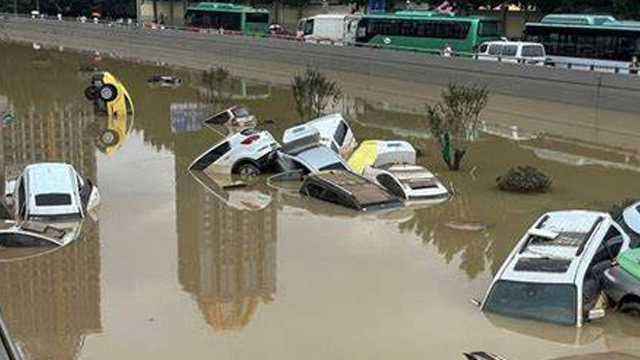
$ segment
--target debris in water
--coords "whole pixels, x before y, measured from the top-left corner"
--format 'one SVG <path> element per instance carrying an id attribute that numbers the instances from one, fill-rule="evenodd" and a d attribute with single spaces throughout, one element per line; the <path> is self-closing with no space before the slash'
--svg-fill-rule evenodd
<path id="1" fill-rule="evenodd" d="M 484 231 L 488 229 L 490 225 L 485 223 L 470 221 L 451 221 L 446 224 L 447 227 L 451 229 L 463 231 L 478 232 Z"/>

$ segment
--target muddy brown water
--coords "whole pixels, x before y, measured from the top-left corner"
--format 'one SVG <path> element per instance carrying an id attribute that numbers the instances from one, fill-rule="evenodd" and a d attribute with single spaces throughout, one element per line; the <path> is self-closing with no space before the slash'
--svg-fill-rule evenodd
<path id="1" fill-rule="evenodd" d="M 0 302 L 8 326 L 27 359 L 207 359 L 463 359 L 462 352 L 484 350 L 515 360 L 543 359 L 594 352 L 619 352 L 640 356 L 640 321 L 614 314 L 578 329 L 481 314 L 469 299 L 482 297 L 494 273 L 527 226 L 544 211 L 569 208 L 607 209 L 623 198 L 640 198 L 640 171 L 636 149 L 566 140 L 567 133 L 541 134 L 537 139 L 519 142 L 487 134 L 471 145 L 462 172 L 446 171 L 419 115 L 347 93 L 338 109 L 351 115 L 357 139 L 408 139 L 423 151 L 419 161 L 431 169 L 456 193 L 449 202 L 429 207 L 365 215 L 300 197 L 293 191 L 278 191 L 259 183 L 234 196 L 225 197 L 203 186 L 185 170 L 191 160 L 221 137 L 186 117 L 184 109 L 204 102 L 199 72 L 103 58 L 99 66 L 116 74 L 130 90 L 136 108 L 132 129 L 119 146 L 105 150 L 96 146 L 97 133 L 104 125 L 82 93 L 91 74 L 81 70 L 92 60 L 90 55 L 53 51 L 35 51 L 28 47 L 0 43 L 0 107 L 11 109 L 17 121 L 2 128 L 3 168 L 7 171 L 33 161 L 62 160 L 73 163 L 83 174 L 95 179 L 103 196 L 98 220 L 86 222 L 82 237 L 70 246 L 37 257 L 0 263 Z M 297 121 L 289 87 L 279 84 L 260 83 L 249 78 L 233 78 L 221 106 L 238 103 L 248 105 L 259 118 L 277 120 L 263 126 L 279 137 L 285 127 Z M 534 165 L 553 179 L 553 191 L 540 195 L 519 195 L 499 192 L 494 179 L 512 165 Z M 164 72 L 182 76 L 183 85 L 176 89 L 149 87 L 145 79 Z M 481 223 L 480 231 L 460 231 L 447 223 Z"/>

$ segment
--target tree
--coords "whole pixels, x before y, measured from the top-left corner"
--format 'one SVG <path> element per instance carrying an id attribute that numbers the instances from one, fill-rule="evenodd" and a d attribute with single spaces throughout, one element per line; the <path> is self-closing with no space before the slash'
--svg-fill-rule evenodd
<path id="1" fill-rule="evenodd" d="M 292 88 L 293 96 L 297 111 L 303 120 L 309 120 L 321 116 L 326 108 L 330 104 L 336 104 L 342 96 L 342 92 L 339 86 L 336 82 L 329 79 L 320 71 L 316 69 L 308 68 L 303 74 L 297 73 L 292 82 Z"/>
<path id="2" fill-rule="evenodd" d="M 486 106 L 489 94 L 485 87 L 450 84 L 441 94 L 441 102 L 434 105 L 427 104 L 426 108 L 430 131 L 435 139 L 439 141 L 443 159 L 450 170 L 459 170 L 462 159 L 466 153 L 466 143 L 476 137 L 479 120 L 479 115 Z"/>

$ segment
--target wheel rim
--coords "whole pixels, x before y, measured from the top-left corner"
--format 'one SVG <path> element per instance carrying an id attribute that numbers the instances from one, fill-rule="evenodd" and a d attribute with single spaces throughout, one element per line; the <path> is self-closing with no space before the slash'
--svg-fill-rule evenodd
<path id="1" fill-rule="evenodd" d="M 240 175 L 244 177 L 252 177 L 257 175 L 258 173 L 258 171 L 252 166 L 244 166 L 240 168 Z"/>
<path id="2" fill-rule="evenodd" d="M 101 137 L 101 139 L 103 143 L 108 145 L 113 143 L 115 139 L 115 136 L 110 132 L 105 132 Z"/>
<path id="3" fill-rule="evenodd" d="M 100 89 L 100 94 L 103 99 L 111 99 L 113 96 L 113 90 L 109 87 L 106 86 Z"/>

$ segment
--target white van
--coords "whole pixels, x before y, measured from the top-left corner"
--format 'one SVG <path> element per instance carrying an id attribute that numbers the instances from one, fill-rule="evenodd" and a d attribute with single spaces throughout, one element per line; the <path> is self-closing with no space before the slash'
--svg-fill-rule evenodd
<path id="1" fill-rule="evenodd" d="M 305 41 L 312 42 L 334 44 L 347 44 L 355 42 L 357 24 L 361 17 L 360 15 L 342 14 L 322 14 L 311 17 L 301 19 L 298 25 L 301 36 Z"/>
<path id="2" fill-rule="evenodd" d="M 514 41 L 493 41 L 482 43 L 478 48 L 478 50 L 474 56 L 477 59 L 481 60 L 507 62 L 512 63 L 521 63 L 537 65 L 544 65 L 547 59 L 545 50 L 543 45 L 539 43 Z"/>

